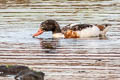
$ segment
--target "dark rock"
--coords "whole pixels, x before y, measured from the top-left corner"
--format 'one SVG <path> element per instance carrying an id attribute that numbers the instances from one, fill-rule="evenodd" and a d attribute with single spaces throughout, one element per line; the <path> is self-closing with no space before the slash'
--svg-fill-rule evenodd
<path id="1" fill-rule="evenodd" d="M 8 70 L 7 72 L 8 68 L 5 66 L 3 65 L 1 66 L 0 67 L 0 76 L 4 76 L 6 72 L 7 74 Z"/>
<path id="2" fill-rule="evenodd" d="M 44 78 L 45 74 L 42 72 L 37 72 L 30 70 L 25 70 L 20 72 L 15 76 L 15 80 L 44 80 Z"/>
<path id="3" fill-rule="evenodd" d="M 29 68 L 25 66 L 20 66 L 16 65 L 18 66 L 9 66 L 8 68 L 8 72 L 12 74 L 15 74 L 20 72 L 24 70 L 29 70 Z"/>
<path id="4" fill-rule="evenodd" d="M 14 75 L 16 75 L 15 78 L 15 80 L 44 80 L 44 78 L 45 74 L 42 72 L 38 72 L 31 70 L 27 67 L 26 66 L 14 65 L 1 65 L 0 68 L 0 76 Z"/>
<path id="5" fill-rule="evenodd" d="M 8 65 L 4 66 L 6 65 L 1 65 L 0 68 L 0 76 L 9 75 L 15 75 L 21 71 L 25 70 L 29 70 L 29 68 L 25 66 L 13 65 Z"/>

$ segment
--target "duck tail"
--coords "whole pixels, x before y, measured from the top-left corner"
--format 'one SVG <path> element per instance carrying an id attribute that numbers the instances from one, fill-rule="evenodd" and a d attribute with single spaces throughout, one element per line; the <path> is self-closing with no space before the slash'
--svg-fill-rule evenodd
<path id="1" fill-rule="evenodd" d="M 111 26 L 105 25 L 105 29 L 100 33 L 103 35 L 105 35 L 108 30 L 109 30 Z"/>

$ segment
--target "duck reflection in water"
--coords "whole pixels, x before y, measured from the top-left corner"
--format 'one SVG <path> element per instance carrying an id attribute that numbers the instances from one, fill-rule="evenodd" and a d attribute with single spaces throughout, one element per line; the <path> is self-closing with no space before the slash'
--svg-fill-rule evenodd
<path id="1" fill-rule="evenodd" d="M 41 46 L 41 47 L 45 53 L 56 53 L 56 49 L 59 45 L 59 41 L 60 40 L 56 39 L 50 38 L 52 39 L 42 39 L 40 44 Z"/>

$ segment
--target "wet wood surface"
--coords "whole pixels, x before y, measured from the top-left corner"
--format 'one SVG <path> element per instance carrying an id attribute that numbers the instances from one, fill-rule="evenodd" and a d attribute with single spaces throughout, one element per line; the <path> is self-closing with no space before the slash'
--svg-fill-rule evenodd
<path id="1" fill-rule="evenodd" d="M 28 66 L 34 70 L 41 71 L 45 73 L 46 74 L 45 79 L 46 80 L 119 80 L 120 78 L 120 26 L 120 19 L 119 21 L 120 13 L 120 1 L 118 0 L 65 0 L 58 1 L 60 0 L 44 0 L 46 1 L 38 0 L 16 0 L 10 1 L 0 0 L 0 64 L 12 65 L 15 64 L 20 65 L 24 65 Z M 36 32 L 39 27 L 40 23 L 47 19 L 54 19 L 60 23 L 61 27 L 61 28 L 67 24 L 70 23 L 79 23 L 102 24 L 112 24 L 111 28 L 107 33 L 105 38 L 97 38 L 63 39 L 52 39 L 51 36 L 51 32 L 47 32 L 37 38 L 32 38 L 32 34 Z M 0 80 L 14 80 L 12 75 L 7 77 L 0 77 Z"/>

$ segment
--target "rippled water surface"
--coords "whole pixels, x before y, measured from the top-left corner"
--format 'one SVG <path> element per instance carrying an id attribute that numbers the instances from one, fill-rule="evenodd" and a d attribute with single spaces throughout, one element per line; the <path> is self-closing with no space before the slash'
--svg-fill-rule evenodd
<path id="1" fill-rule="evenodd" d="M 0 64 L 5 64 L 9 65 L 11 64 L 24 65 L 28 66 L 33 69 L 38 71 L 42 71 L 46 74 L 45 79 L 46 80 L 119 80 L 120 78 L 120 31 L 120 1 L 118 0 L 0 0 Z M 61 26 L 61 28 L 67 24 L 72 23 L 79 23 L 102 24 L 112 24 L 111 28 L 110 29 L 106 35 L 106 38 L 93 38 L 71 39 L 53 39 L 51 36 L 52 32 L 47 32 L 37 38 L 32 38 L 32 34 L 36 32 L 39 27 L 40 23 L 47 19 L 55 19 Z M 14 80 L 13 77 L 0 77 L 0 80 Z"/>

